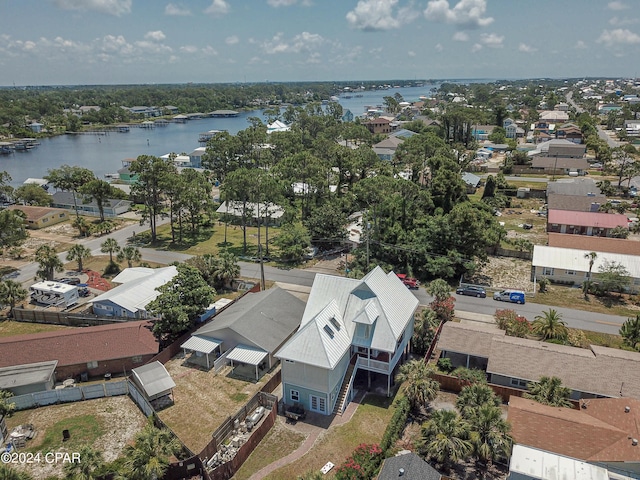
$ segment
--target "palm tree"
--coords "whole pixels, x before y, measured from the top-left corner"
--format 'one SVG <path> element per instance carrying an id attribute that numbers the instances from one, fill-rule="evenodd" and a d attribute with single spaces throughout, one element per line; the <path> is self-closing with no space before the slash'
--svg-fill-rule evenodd
<path id="1" fill-rule="evenodd" d="M 64 270 L 63 262 L 59 258 L 54 248 L 45 244 L 37 248 L 35 252 L 35 259 L 39 264 L 39 268 L 36 273 L 37 278 L 52 281 L 56 271 L 60 272 Z"/>
<path id="2" fill-rule="evenodd" d="M 86 219 L 83 217 L 78 216 L 72 221 L 72 226 L 78 229 L 80 235 L 85 237 L 89 235 L 90 231 L 90 226 Z"/>
<path id="3" fill-rule="evenodd" d="M 589 266 L 586 280 L 583 285 L 583 292 L 586 300 L 589 289 L 591 282 L 591 276 L 592 270 L 594 263 L 597 258 L 597 253 L 593 251 L 584 254 L 584 258 L 589 260 Z"/>
<path id="4" fill-rule="evenodd" d="M 219 261 L 217 262 L 214 277 L 217 281 L 221 282 L 225 289 L 229 289 L 234 279 L 240 275 L 240 269 L 237 256 L 230 252 L 225 251 L 219 254 Z"/>
<path id="5" fill-rule="evenodd" d="M 180 444 L 167 429 L 159 429 L 155 427 L 150 419 L 144 429 L 136 435 L 134 446 L 129 445 L 125 449 L 124 470 L 123 475 L 130 480 L 153 480 L 162 478 L 168 467 L 169 463 L 169 457 L 180 451 Z"/>
<path id="6" fill-rule="evenodd" d="M 471 415 L 471 411 L 478 408 L 483 405 L 488 404 L 498 407 L 501 403 L 500 399 L 495 394 L 491 387 L 485 384 L 473 383 L 473 384 L 463 387 L 456 401 L 456 408 L 460 411 L 463 418 L 466 418 Z"/>
<path id="7" fill-rule="evenodd" d="M 85 246 L 78 244 L 74 244 L 69 250 L 66 257 L 67 261 L 77 261 L 78 267 L 78 271 L 81 272 L 83 271 L 83 262 L 88 259 L 92 257 L 91 250 Z"/>
<path id="8" fill-rule="evenodd" d="M 562 320 L 562 314 L 558 313 L 555 309 L 549 309 L 549 311 L 543 312 L 543 315 L 536 316 L 532 324 L 532 331 L 536 334 L 541 336 L 543 340 L 552 339 L 565 340 L 568 335 L 568 330 L 565 321 Z"/>
<path id="9" fill-rule="evenodd" d="M 110 263 L 113 264 L 113 257 L 114 253 L 117 254 L 121 251 L 117 241 L 113 238 L 107 238 L 101 245 L 101 253 L 108 253 L 110 258 Z"/>
<path id="10" fill-rule="evenodd" d="M 0 463 L 0 479 L 5 480 L 33 480 L 32 476 L 25 472 L 20 472 L 10 468 L 9 466 L 2 463 Z"/>
<path id="11" fill-rule="evenodd" d="M 68 463 L 64 466 L 64 471 L 68 480 L 94 480 L 98 478 L 97 472 L 103 464 L 103 460 L 102 453 L 96 450 L 92 446 L 86 445 L 79 448 L 80 461 L 76 462 Z"/>
<path id="12" fill-rule="evenodd" d="M 25 300 L 28 296 L 28 291 L 18 282 L 8 279 L 0 282 L 0 304 L 9 305 L 10 309 L 9 313 L 9 317 L 13 317 L 13 313 L 16 303 Z"/>
<path id="13" fill-rule="evenodd" d="M 403 392 L 409 401 L 412 409 L 417 409 L 436 398 L 439 388 L 439 383 L 431 378 L 432 370 L 422 359 L 417 360 L 412 360 L 402 365 L 396 379 L 397 383 L 403 383 Z"/>
<path id="14" fill-rule="evenodd" d="M 486 466 L 490 463 L 510 456 L 513 443 L 513 439 L 509 434 L 511 428 L 509 423 L 502 416 L 502 412 L 500 408 L 489 404 L 485 404 L 473 410 L 467 421 L 469 422 L 471 430 L 470 436 L 470 440 L 473 446 L 473 453 L 476 459 L 482 466 Z"/>
<path id="15" fill-rule="evenodd" d="M 133 267 L 133 262 L 139 262 L 141 259 L 141 253 L 139 249 L 131 245 L 126 246 L 119 252 L 117 257 L 118 261 L 122 261 L 126 260 L 129 268 Z"/>
<path id="16" fill-rule="evenodd" d="M 470 428 L 469 424 L 456 412 L 452 410 L 438 410 L 433 413 L 428 421 L 424 423 L 422 427 L 421 438 L 418 443 L 418 449 L 420 453 L 434 460 L 440 464 L 448 471 L 454 463 L 467 458 L 472 453 L 472 445 L 469 440 Z"/>
<path id="17" fill-rule="evenodd" d="M 620 329 L 619 333 L 623 338 L 623 343 L 637 350 L 640 350 L 640 314 L 636 314 L 636 318 L 631 318 L 627 319 Z"/>
<path id="18" fill-rule="evenodd" d="M 530 382 L 527 386 L 529 393 L 525 393 L 524 397 L 545 405 L 572 408 L 573 406 L 569 399 L 571 393 L 571 389 L 563 386 L 560 378 L 543 376 L 536 382 Z"/>

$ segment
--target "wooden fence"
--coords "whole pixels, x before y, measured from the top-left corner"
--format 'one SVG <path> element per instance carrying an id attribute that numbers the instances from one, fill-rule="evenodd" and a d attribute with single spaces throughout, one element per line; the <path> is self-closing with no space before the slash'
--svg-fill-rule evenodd
<path id="1" fill-rule="evenodd" d="M 533 252 L 526 251 L 522 251 L 510 249 L 506 249 L 501 247 L 496 247 L 491 249 L 492 254 L 498 256 L 511 257 L 525 259 L 530 261 L 533 257 Z"/>
<path id="2" fill-rule="evenodd" d="M 76 327 L 95 326 L 122 323 L 140 319 L 135 319 L 123 317 L 105 317 L 88 314 L 74 314 L 66 312 L 62 312 L 45 310 L 39 310 L 20 308 L 13 308 L 14 320 L 22 322 L 63 325 Z"/>

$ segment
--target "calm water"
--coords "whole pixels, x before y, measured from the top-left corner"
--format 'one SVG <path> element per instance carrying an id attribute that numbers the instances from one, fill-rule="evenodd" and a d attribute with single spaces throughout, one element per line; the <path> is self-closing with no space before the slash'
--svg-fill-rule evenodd
<path id="1" fill-rule="evenodd" d="M 248 117 L 256 116 L 262 118 L 261 111 L 242 112 L 238 117 L 228 118 L 209 118 L 189 121 L 183 124 L 172 123 L 165 127 L 158 127 L 151 129 L 132 127 L 128 133 L 113 132 L 105 135 L 64 135 L 40 140 L 40 145 L 28 151 L 20 151 L 7 155 L 0 155 L 0 171 L 7 171 L 13 179 L 12 185 L 18 187 L 28 178 L 42 178 L 51 169 L 58 168 L 65 164 L 82 166 L 90 169 L 100 178 L 109 173 L 115 173 L 121 168 L 123 159 L 146 155 L 160 156 L 169 153 L 189 153 L 199 146 L 198 139 L 199 134 L 211 130 L 226 130 L 233 135 L 249 126 Z M 392 96 L 398 91 L 407 102 L 418 101 L 420 96 L 430 96 L 430 89 L 438 86 L 425 84 L 424 87 L 394 88 L 386 90 L 367 91 L 350 93 L 351 98 L 340 95 L 340 104 L 358 117 L 365 112 L 365 106 L 373 106 L 382 105 L 384 96 Z"/>

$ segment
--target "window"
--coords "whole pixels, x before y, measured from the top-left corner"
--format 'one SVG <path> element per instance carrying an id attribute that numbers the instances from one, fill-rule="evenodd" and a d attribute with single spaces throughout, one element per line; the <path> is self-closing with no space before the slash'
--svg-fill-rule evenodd
<path id="1" fill-rule="evenodd" d="M 299 391 L 295 390 L 290 390 L 290 397 L 292 401 L 298 402 L 300 398 Z"/>
<path id="2" fill-rule="evenodd" d="M 512 386 L 521 387 L 527 387 L 527 381 L 515 378 L 511 378 L 510 383 Z"/>
<path id="3" fill-rule="evenodd" d="M 134 363 L 138 363 L 142 362 L 142 356 L 140 355 L 132 357 L 133 364 Z"/>
<path id="4" fill-rule="evenodd" d="M 566 270 L 566 275 L 576 275 L 576 271 L 572 270 Z"/>
<path id="5" fill-rule="evenodd" d="M 93 369 L 98 368 L 98 362 L 96 361 L 92 361 L 87 363 L 87 368 L 89 369 Z"/>
<path id="6" fill-rule="evenodd" d="M 356 336 L 362 338 L 369 338 L 370 326 L 365 324 L 357 324 L 356 332 Z"/>
<path id="7" fill-rule="evenodd" d="M 286 363 L 295 364 L 295 361 L 287 359 L 285 359 L 285 361 Z"/>
<path id="8" fill-rule="evenodd" d="M 554 275 L 554 269 L 549 267 L 543 267 L 542 275 L 548 276 L 549 275 Z"/>

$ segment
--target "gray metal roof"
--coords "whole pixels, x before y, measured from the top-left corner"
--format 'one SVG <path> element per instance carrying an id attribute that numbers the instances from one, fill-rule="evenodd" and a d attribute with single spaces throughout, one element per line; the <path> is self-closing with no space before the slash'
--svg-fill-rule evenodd
<path id="1" fill-rule="evenodd" d="M 275 287 L 265 291 L 256 293 L 250 293 L 215 316 L 211 322 L 197 330 L 193 335 L 214 338 L 218 337 L 217 333 L 225 329 L 230 329 L 246 339 L 248 343 L 253 344 L 268 352 L 273 352 L 298 328 L 305 306 L 304 302 L 279 287 Z"/>
<path id="2" fill-rule="evenodd" d="M 258 365 L 269 354 L 265 350 L 253 348 L 245 345 L 238 345 L 232 349 L 227 356 L 227 360 L 253 365 Z"/>
<path id="3" fill-rule="evenodd" d="M 54 360 L 29 364 L 25 364 L 0 368 L 0 389 L 9 389 L 29 385 L 47 382 L 53 377 L 58 361 Z"/>
<path id="4" fill-rule="evenodd" d="M 152 398 L 160 394 L 167 393 L 177 386 L 162 363 L 156 361 L 132 370 L 134 378 L 140 387 L 142 387 L 148 397 Z"/>
<path id="5" fill-rule="evenodd" d="M 221 340 L 200 336 L 195 335 L 190 337 L 187 341 L 182 344 L 181 347 L 183 349 L 210 354 L 218 347 L 222 344 Z"/>

